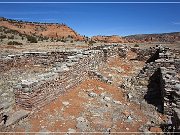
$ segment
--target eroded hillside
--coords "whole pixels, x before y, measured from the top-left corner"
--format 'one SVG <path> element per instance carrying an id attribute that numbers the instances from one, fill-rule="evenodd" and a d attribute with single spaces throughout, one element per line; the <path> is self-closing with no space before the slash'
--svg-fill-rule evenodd
<path id="1" fill-rule="evenodd" d="M 54 24 L 46 23 L 28 22 L 20 21 L 9 19 L 4 18 L 0 18 L 0 26 L 3 26 L 13 30 L 15 30 L 22 34 L 32 35 L 45 37 L 54 38 L 68 38 L 66 37 L 72 38 L 76 40 L 80 40 L 80 41 L 84 40 L 84 37 L 81 36 L 72 29 L 66 25 L 64 24 Z"/>

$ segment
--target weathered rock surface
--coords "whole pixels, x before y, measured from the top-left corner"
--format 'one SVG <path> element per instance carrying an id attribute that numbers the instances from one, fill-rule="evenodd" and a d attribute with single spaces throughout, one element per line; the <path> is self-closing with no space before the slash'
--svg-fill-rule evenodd
<path id="1" fill-rule="evenodd" d="M 17 111 L 10 116 L 8 118 L 6 122 L 6 126 L 8 126 L 14 124 L 24 118 L 27 117 L 30 112 L 28 111 L 22 110 L 18 110 L 20 111 Z"/>

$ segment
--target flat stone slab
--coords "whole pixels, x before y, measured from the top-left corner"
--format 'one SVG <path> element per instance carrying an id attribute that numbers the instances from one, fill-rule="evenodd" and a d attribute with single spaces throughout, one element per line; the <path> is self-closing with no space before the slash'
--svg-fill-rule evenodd
<path id="1" fill-rule="evenodd" d="M 27 117 L 30 112 L 25 110 L 21 110 L 17 111 L 10 116 L 7 120 L 6 122 L 6 126 L 9 126 L 17 122 L 26 117 Z"/>

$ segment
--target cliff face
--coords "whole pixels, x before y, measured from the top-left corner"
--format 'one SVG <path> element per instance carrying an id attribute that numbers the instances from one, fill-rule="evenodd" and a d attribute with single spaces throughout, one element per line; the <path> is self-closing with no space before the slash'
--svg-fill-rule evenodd
<path id="1" fill-rule="evenodd" d="M 10 29 L 18 31 L 20 33 L 30 35 L 41 36 L 53 38 L 65 38 L 70 37 L 74 39 L 74 40 L 78 40 L 80 41 L 84 40 L 84 37 L 75 32 L 75 31 L 66 25 L 64 24 L 59 24 L 41 23 L 28 22 L 13 20 L 4 18 L 0 18 L 0 26 L 6 27 Z"/>

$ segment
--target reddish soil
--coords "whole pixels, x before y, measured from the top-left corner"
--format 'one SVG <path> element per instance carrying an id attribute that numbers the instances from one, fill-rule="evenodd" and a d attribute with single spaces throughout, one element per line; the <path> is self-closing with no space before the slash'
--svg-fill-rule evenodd
<path id="1" fill-rule="evenodd" d="M 47 105 L 37 112 L 34 113 L 31 117 L 24 120 L 32 126 L 28 128 L 32 132 L 39 132 L 42 128 L 42 127 L 47 129 L 48 131 L 55 132 L 67 132 L 69 128 L 76 129 L 76 124 L 77 124 L 76 120 L 71 117 L 77 118 L 78 117 L 83 113 L 89 114 L 87 118 L 90 122 L 92 128 L 96 129 L 97 126 L 100 126 L 102 128 L 106 128 L 110 127 L 113 123 L 109 116 L 112 115 L 111 112 L 107 113 L 104 113 L 104 120 L 103 120 L 99 117 L 92 117 L 86 109 L 85 111 L 84 104 L 89 102 L 85 96 L 82 94 L 86 94 L 88 89 L 93 89 L 93 92 L 100 94 L 100 90 L 98 90 L 99 87 L 108 93 L 112 94 L 113 99 L 119 101 L 124 104 L 127 104 L 131 109 L 126 110 L 124 111 L 129 111 L 133 110 L 133 115 L 135 115 L 140 116 L 142 120 L 141 122 L 137 122 L 135 121 L 130 124 L 128 122 L 124 122 L 120 120 L 114 123 L 117 127 L 111 131 L 116 132 L 137 132 L 140 125 L 146 122 L 146 119 L 144 115 L 138 106 L 134 104 L 130 103 L 124 99 L 123 95 L 121 91 L 115 87 L 99 81 L 95 80 L 87 80 L 83 82 L 78 86 L 70 90 L 66 93 L 65 94 L 60 96 L 55 100 L 49 104 Z M 89 101 L 92 103 L 97 105 L 99 103 L 94 99 Z M 69 105 L 67 106 L 63 106 L 62 102 L 64 101 L 68 101 Z M 16 127 L 16 131 L 23 131 L 23 129 L 19 127 Z M 78 96 L 81 92 L 82 96 Z M 77 128 L 76 132 L 80 131 Z M 62 110 L 63 107 L 63 112 Z M 126 114 L 121 114 L 124 115 Z M 97 131 L 99 130 L 94 130 Z"/>
<path id="2" fill-rule="evenodd" d="M 83 132 L 77 126 L 77 120 L 76 118 L 80 117 L 84 117 L 88 120 L 90 129 L 85 131 L 90 132 L 104 132 L 103 128 L 104 129 L 111 128 L 111 132 L 138 132 L 141 125 L 147 122 L 147 118 L 143 112 L 140 108 L 140 106 L 131 102 L 127 101 L 121 89 L 120 89 L 115 85 L 110 85 L 106 83 L 93 79 L 87 79 L 77 86 L 71 89 L 63 95 L 61 95 L 53 101 L 47 105 L 41 108 L 39 111 L 35 112 L 29 117 L 23 120 L 22 123 L 14 128 L 15 131 L 24 131 L 39 132 L 45 129 L 51 132 L 68 132 L 68 129 L 74 129 L 78 132 Z M 111 58 L 108 63 L 109 67 L 113 66 L 114 67 L 120 67 L 124 69 L 126 73 L 119 73 L 119 77 L 123 74 L 131 74 L 130 71 L 134 70 L 136 65 L 125 63 L 125 61 L 117 58 Z M 117 101 L 121 103 L 120 105 L 116 104 L 111 101 L 102 101 L 101 94 L 105 92 L 105 95 L 114 101 Z M 130 52 L 129 51 L 127 60 L 135 57 L 134 53 Z M 91 92 L 96 93 L 98 97 L 92 98 L 87 94 Z M 130 122 L 126 121 L 127 117 L 132 115 L 134 120 Z M 107 110 L 96 114 L 97 109 L 103 109 Z M 63 102 L 69 102 L 66 106 Z"/>
<path id="3" fill-rule="evenodd" d="M 6 19 L 0 18 L 0 26 L 3 26 L 13 30 L 17 30 L 19 32 L 23 34 L 31 35 L 34 34 L 40 36 L 44 36 L 54 38 L 70 37 L 70 36 L 74 38 L 76 40 L 84 40 L 84 38 L 85 37 L 81 36 L 72 29 L 64 24 L 49 24 L 37 23 L 23 22 L 13 21 Z"/>

